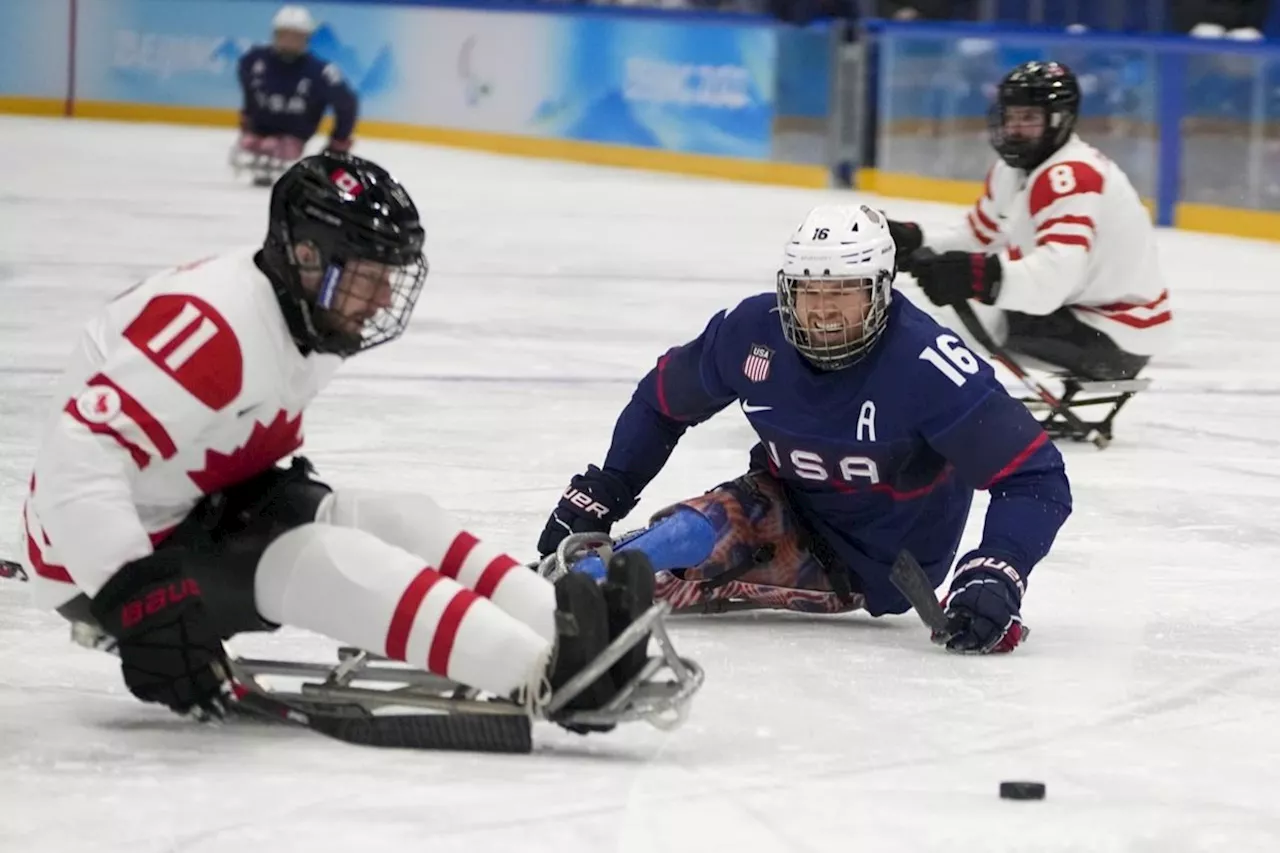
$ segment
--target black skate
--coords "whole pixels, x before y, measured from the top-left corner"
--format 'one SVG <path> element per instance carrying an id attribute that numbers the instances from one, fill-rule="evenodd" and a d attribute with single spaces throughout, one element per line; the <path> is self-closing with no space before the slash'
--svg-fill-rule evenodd
<path id="1" fill-rule="evenodd" d="M 558 691 L 599 657 L 610 643 L 609 615 L 603 590 L 594 580 L 584 574 L 568 573 L 555 583 L 557 641 L 548 676 L 553 692 Z M 566 712 L 598 710 L 612 699 L 618 688 L 607 670 L 565 704 L 561 710 Z M 611 730 L 614 726 L 566 725 L 567 729 L 580 733 Z"/>
<path id="2" fill-rule="evenodd" d="M 608 562 L 606 579 L 602 586 L 608 612 L 610 641 L 614 640 L 636 620 L 645 614 L 654 605 L 655 575 L 651 562 L 643 552 L 632 550 L 613 554 Z M 648 660 L 648 648 L 650 635 L 646 632 L 637 644 L 630 648 L 610 669 L 609 673 L 619 690 L 624 688 L 643 671 Z"/>
<path id="3" fill-rule="evenodd" d="M 626 552 L 613 555 L 608 564 L 606 580 L 600 585 L 586 574 L 570 572 L 556 581 L 557 618 L 560 634 L 550 679 L 553 691 L 558 690 L 577 674 L 596 663 L 607 647 L 653 607 L 655 582 L 653 569 L 647 557 L 639 552 Z M 611 666 L 559 710 L 564 713 L 601 710 L 614 701 L 620 692 L 633 685 L 648 664 L 649 633 L 645 632 L 628 646 Z M 614 725 L 562 724 L 565 728 L 579 733 L 610 731 Z"/>

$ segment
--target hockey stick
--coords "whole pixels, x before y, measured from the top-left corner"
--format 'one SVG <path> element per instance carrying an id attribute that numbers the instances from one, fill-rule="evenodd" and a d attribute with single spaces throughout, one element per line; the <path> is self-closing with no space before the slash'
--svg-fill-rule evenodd
<path id="1" fill-rule="evenodd" d="M 912 554 L 904 549 L 899 554 L 890 570 L 890 580 L 914 608 L 926 626 L 931 629 L 931 642 L 945 646 L 954 634 L 949 625 L 951 621 L 937 599 L 933 584 Z M 1023 642 L 1030 634 L 1030 629 L 1023 624 L 1022 629 Z"/>
<path id="2" fill-rule="evenodd" d="M 897 557 L 890 571 L 890 580 L 910 603 L 926 626 L 930 628 L 934 635 L 946 634 L 949 620 L 936 597 L 933 585 L 918 562 L 908 550 L 903 549 Z"/>
<path id="3" fill-rule="evenodd" d="M 232 657 L 228 661 L 235 700 L 228 705 L 233 714 L 305 728 L 343 742 L 365 746 L 442 751 L 464 751 L 526 754 L 532 751 L 532 729 L 530 717 L 514 706 L 509 709 L 495 706 L 492 713 L 460 712 L 375 714 L 356 702 L 323 703 L 277 696 L 259 684 L 248 662 Z M 105 634 L 97 625 L 70 619 L 74 643 L 119 657 L 114 638 Z M 14 561 L 0 560 L 0 577 L 16 577 L 27 580 L 22 566 Z M 382 705 L 398 705 L 396 691 L 370 691 L 370 697 Z"/>
<path id="4" fill-rule="evenodd" d="M 531 721 L 524 715 L 443 714 L 409 714 L 375 715 L 355 704 L 325 708 L 284 701 L 263 690 L 248 688 L 237 682 L 237 701 L 231 706 L 234 711 L 246 716 L 307 729 L 346 743 L 364 746 L 442 751 L 463 751 L 528 754 L 532 751 Z"/>
<path id="5" fill-rule="evenodd" d="M 1087 424 L 1060 399 L 1027 373 L 1005 349 L 995 342 L 966 301 L 952 306 L 966 329 L 988 352 L 991 357 L 1003 365 L 1048 406 L 1053 413 L 1061 417 L 1075 430 L 1100 449 L 1105 448 L 1109 443 L 1109 439 L 1094 427 Z"/>

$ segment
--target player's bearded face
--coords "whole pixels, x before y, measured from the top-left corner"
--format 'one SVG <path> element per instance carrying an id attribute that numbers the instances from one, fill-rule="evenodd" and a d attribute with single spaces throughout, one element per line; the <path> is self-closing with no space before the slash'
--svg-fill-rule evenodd
<path id="1" fill-rule="evenodd" d="M 288 30 L 276 30 L 273 35 L 273 45 L 278 54 L 286 58 L 295 58 L 305 52 L 308 46 L 309 36 L 304 32 Z"/>
<path id="2" fill-rule="evenodd" d="M 864 319 L 870 306 L 873 283 L 869 278 L 833 280 L 802 280 L 795 284 L 795 314 L 810 343 L 820 347 L 845 345 L 856 342 L 861 336 Z"/>
<path id="3" fill-rule="evenodd" d="M 338 285 L 331 310 L 335 318 L 335 324 L 346 334 L 358 336 L 362 333 L 364 325 L 381 310 L 391 306 L 393 295 L 392 281 L 396 268 L 384 263 L 367 260 L 356 260 L 346 264 Z"/>
<path id="4" fill-rule="evenodd" d="M 324 272 L 317 266 L 311 265 L 316 255 L 304 245 L 297 248 L 298 256 L 303 265 L 300 270 L 301 284 L 312 296 L 322 299 L 330 325 L 342 334 L 355 338 L 361 337 L 365 326 L 378 312 L 391 306 L 394 298 L 393 285 L 397 267 L 371 260 L 359 259 L 346 262 L 330 295 L 322 296 Z"/>
<path id="5" fill-rule="evenodd" d="M 1031 141 L 1038 140 L 1043 135 L 1045 127 L 1045 114 L 1041 108 L 1033 106 L 1009 106 L 1004 108 L 1001 129 L 1003 136 L 1007 139 L 1015 139 Z"/>

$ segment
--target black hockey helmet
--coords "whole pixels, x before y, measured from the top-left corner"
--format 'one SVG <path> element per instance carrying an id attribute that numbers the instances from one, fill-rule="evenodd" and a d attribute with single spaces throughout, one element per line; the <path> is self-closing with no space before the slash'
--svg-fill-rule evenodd
<path id="1" fill-rule="evenodd" d="M 405 331 L 429 268 L 422 252 L 425 234 L 417 209 L 406 190 L 384 169 L 371 161 L 345 154 L 325 153 L 300 159 L 275 184 L 271 195 L 269 229 L 258 264 L 272 281 L 292 335 L 301 349 L 349 356 L 397 338 Z"/>
<path id="2" fill-rule="evenodd" d="M 1006 75 L 999 85 L 996 100 L 989 113 L 990 143 L 1003 160 L 1012 167 L 1028 171 L 1037 167 L 1067 142 L 1074 130 L 1078 118 L 1081 98 L 1079 85 L 1075 75 L 1067 66 L 1055 61 L 1030 61 L 1017 66 Z M 1044 129 L 1039 137 L 1008 135 L 1006 128 L 1006 110 L 1011 107 L 1039 107 L 1044 113 Z"/>

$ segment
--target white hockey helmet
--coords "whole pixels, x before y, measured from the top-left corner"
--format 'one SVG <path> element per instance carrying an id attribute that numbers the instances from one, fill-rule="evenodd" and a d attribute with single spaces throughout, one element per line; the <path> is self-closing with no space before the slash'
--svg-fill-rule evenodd
<path id="1" fill-rule="evenodd" d="M 307 8 L 299 5 L 285 5 L 279 9 L 272 21 L 272 31 L 286 31 L 303 33 L 309 36 L 314 33 L 316 27 L 315 22 Z"/>
<path id="2" fill-rule="evenodd" d="M 856 363 L 868 353 L 886 329 L 892 296 L 892 283 L 896 275 L 895 244 L 883 215 L 864 204 L 819 206 L 810 211 L 785 246 L 783 264 L 776 277 L 779 314 L 786 339 L 811 363 L 823 370 L 837 370 Z M 853 300 L 847 294 L 864 294 L 863 300 Z M 797 294 L 803 294 L 803 304 L 798 304 Z"/>

